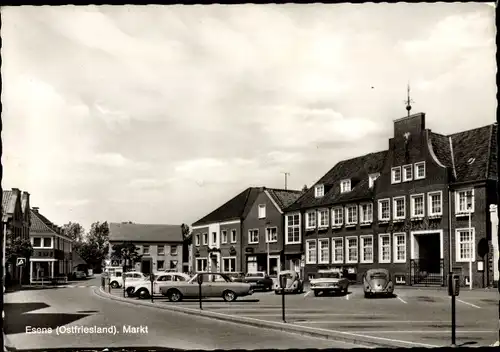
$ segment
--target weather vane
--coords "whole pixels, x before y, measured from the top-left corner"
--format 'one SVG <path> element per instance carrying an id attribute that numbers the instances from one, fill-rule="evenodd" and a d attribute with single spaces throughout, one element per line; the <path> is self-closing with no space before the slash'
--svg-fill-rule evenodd
<path id="1" fill-rule="evenodd" d="M 411 106 L 410 104 L 415 102 L 410 98 L 410 85 L 408 82 L 407 91 L 407 100 L 404 101 L 405 105 L 406 103 L 406 108 L 408 115 L 409 116 L 410 116 L 410 112 L 412 107 Z"/>

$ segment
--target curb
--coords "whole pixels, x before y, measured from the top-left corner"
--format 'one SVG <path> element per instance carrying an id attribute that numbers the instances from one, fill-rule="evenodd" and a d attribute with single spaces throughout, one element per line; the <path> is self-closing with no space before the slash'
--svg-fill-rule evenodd
<path id="1" fill-rule="evenodd" d="M 312 337 L 344 342 L 360 345 L 359 348 L 365 347 L 366 348 L 390 348 L 401 347 L 405 348 L 418 347 L 441 347 L 439 346 L 405 341 L 395 340 L 379 337 L 375 337 L 341 331 L 337 331 L 318 328 L 313 328 L 279 322 L 271 322 L 253 318 L 245 317 L 240 317 L 209 311 L 180 307 L 161 305 L 144 301 L 131 300 L 126 298 L 115 296 L 104 291 L 100 288 L 94 288 L 94 293 L 98 296 L 102 298 L 114 300 L 134 305 L 139 305 L 191 315 L 214 319 L 240 324 L 286 332 Z"/>

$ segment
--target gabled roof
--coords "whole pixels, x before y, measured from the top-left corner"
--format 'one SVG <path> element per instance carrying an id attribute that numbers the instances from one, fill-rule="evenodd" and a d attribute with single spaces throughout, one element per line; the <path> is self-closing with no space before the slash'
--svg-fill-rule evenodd
<path id="1" fill-rule="evenodd" d="M 258 195 L 260 191 L 260 188 L 250 187 L 239 194 L 221 206 L 204 217 L 193 223 L 192 226 L 206 225 L 212 223 L 240 219 L 246 217 Z"/>
<path id="2" fill-rule="evenodd" d="M 71 241 L 73 241 L 69 237 L 64 235 L 60 227 L 56 225 L 49 220 L 38 211 L 31 210 L 31 217 L 30 234 L 34 234 L 57 235 L 64 237 Z"/>
<path id="3" fill-rule="evenodd" d="M 439 161 L 445 166 L 452 168 L 454 172 L 455 178 L 454 182 L 490 180 L 498 180 L 497 169 L 497 124 L 489 125 L 445 136 L 431 132 L 430 134 L 432 147 Z"/>
<path id="4" fill-rule="evenodd" d="M 369 187 L 368 175 L 382 171 L 387 153 L 387 151 L 372 153 L 359 157 L 339 162 L 309 189 L 294 203 L 284 211 L 293 211 L 305 208 L 324 206 L 347 202 L 352 200 L 365 199 L 369 199 L 372 195 L 373 191 Z M 346 179 L 351 179 L 351 192 L 340 193 L 340 181 Z M 319 199 L 315 197 L 315 185 L 324 185 L 325 189 L 325 195 Z"/>
<path id="5" fill-rule="evenodd" d="M 283 210 L 292 204 L 304 193 L 303 191 L 291 190 L 276 189 L 270 188 L 265 188 L 268 192 L 277 205 L 279 206 L 280 210 Z"/>
<path id="6" fill-rule="evenodd" d="M 109 223 L 109 241 L 114 241 L 123 242 L 127 241 L 134 242 L 182 242 L 183 240 L 181 225 L 146 224 L 124 223 Z"/>

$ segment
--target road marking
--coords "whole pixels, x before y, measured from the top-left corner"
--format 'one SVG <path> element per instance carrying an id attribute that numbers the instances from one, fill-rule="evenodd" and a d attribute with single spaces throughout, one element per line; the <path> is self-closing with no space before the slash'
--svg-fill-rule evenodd
<path id="1" fill-rule="evenodd" d="M 378 330 L 369 331 L 363 330 L 358 332 L 354 331 L 352 332 L 355 333 L 367 333 L 374 334 L 378 333 L 387 334 L 393 334 L 398 333 L 407 334 L 411 334 L 415 333 L 420 334 L 426 334 L 430 333 L 435 334 L 450 334 L 449 329 L 446 329 L 442 330 L 419 330 L 421 331 L 410 330 L 402 331 L 404 330 L 388 331 L 376 331 Z M 496 330 L 489 330 L 491 331 L 483 330 L 458 330 L 455 332 L 465 334 L 470 333 L 483 334 L 498 333 L 498 331 Z"/>
<path id="2" fill-rule="evenodd" d="M 349 294 L 348 294 L 345 296 L 347 301 L 348 299 L 349 301 Z"/>
<path id="3" fill-rule="evenodd" d="M 289 317 L 296 316 L 294 317 L 299 317 L 303 318 L 305 314 L 307 314 L 308 317 L 313 316 L 349 316 L 349 315 L 356 316 L 374 316 L 368 313 L 366 314 L 355 314 L 337 313 L 302 313 L 298 312 L 296 313 L 287 313 L 286 315 Z M 244 316 L 248 317 L 252 317 L 256 316 L 261 317 L 273 317 L 277 316 L 278 313 L 263 313 L 255 312 L 255 311 L 251 313 L 244 313 L 246 314 Z"/>
<path id="4" fill-rule="evenodd" d="M 476 308 L 480 309 L 480 307 L 471 303 L 463 301 L 464 300 L 457 299 L 457 301 L 458 301 L 465 304 L 469 305 Z"/>
<path id="5" fill-rule="evenodd" d="M 304 321 L 298 322 L 296 323 L 303 324 L 353 324 L 351 323 L 358 324 L 369 324 L 369 325 L 377 323 L 398 323 L 396 324 L 403 323 L 413 324 L 415 323 L 438 324 L 442 324 L 442 321 L 400 321 L 382 320 L 378 320 L 356 321 L 348 321 L 344 320 L 340 321 L 325 321 L 317 320 L 315 321 Z"/>
<path id="6" fill-rule="evenodd" d="M 401 298 L 402 297 L 397 296 L 397 299 L 406 304 L 407 304 L 407 302 Z"/>
<path id="7" fill-rule="evenodd" d="M 312 292 L 310 291 L 309 291 L 305 293 L 304 296 L 305 297 L 306 297 Z"/>

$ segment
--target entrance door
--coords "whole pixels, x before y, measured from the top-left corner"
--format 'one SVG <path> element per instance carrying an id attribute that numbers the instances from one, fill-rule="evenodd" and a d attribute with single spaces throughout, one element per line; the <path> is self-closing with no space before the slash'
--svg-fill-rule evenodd
<path id="1" fill-rule="evenodd" d="M 299 258 L 295 258 L 290 260 L 290 269 L 295 271 L 300 274 L 300 260 Z"/>
<path id="2" fill-rule="evenodd" d="M 247 273 L 254 273 L 258 271 L 257 260 L 256 256 L 248 256 L 247 259 Z"/>
<path id="3" fill-rule="evenodd" d="M 142 272 L 145 274 L 150 274 L 151 272 L 151 260 L 145 260 L 143 261 L 142 262 Z"/>
<path id="4" fill-rule="evenodd" d="M 279 265 L 280 264 L 279 261 L 280 257 L 278 256 L 270 256 L 269 259 L 269 267 L 270 265 L 269 271 L 269 275 L 272 276 L 276 276 L 278 275 L 280 270 Z"/>
<path id="5" fill-rule="evenodd" d="M 416 239 L 418 241 L 419 255 L 419 268 L 421 272 L 424 271 L 428 273 L 441 273 L 440 260 L 440 238 L 439 234 L 427 234 L 417 236 Z"/>

